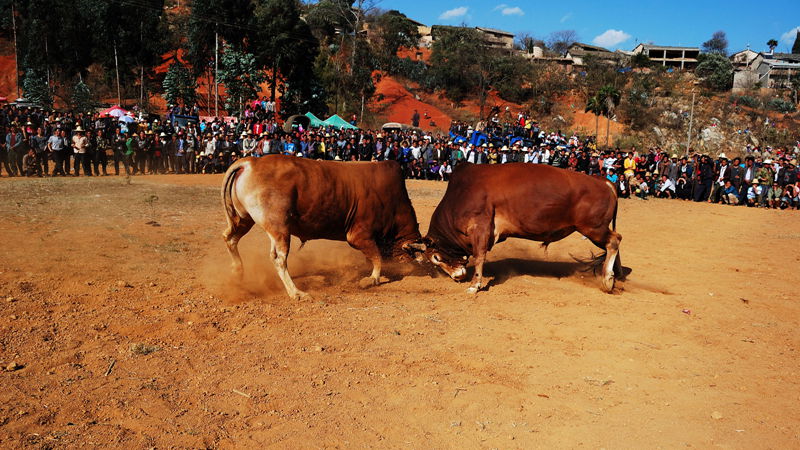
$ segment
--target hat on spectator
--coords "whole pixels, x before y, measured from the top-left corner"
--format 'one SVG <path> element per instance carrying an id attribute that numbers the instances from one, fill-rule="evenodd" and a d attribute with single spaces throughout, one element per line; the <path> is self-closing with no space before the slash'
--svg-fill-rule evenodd
<path id="1" fill-rule="evenodd" d="M 723 152 L 718 155 L 719 159 L 726 159 L 726 160 L 728 159 L 725 153 Z"/>
<path id="2" fill-rule="evenodd" d="M 166 137 L 166 133 L 165 132 L 161 132 L 159 136 L 162 137 Z"/>
<path id="3" fill-rule="evenodd" d="M 760 183 L 759 179 L 755 178 L 752 181 L 753 184 L 758 184 Z"/>
<path id="4" fill-rule="evenodd" d="M 795 165 L 797 164 L 797 160 L 796 159 L 792 159 L 789 163 L 791 165 Z"/>
<path id="5" fill-rule="evenodd" d="M 239 136 L 242 137 L 247 137 L 247 133 L 245 132 L 241 132 L 243 133 Z"/>
<path id="6" fill-rule="evenodd" d="M 673 153 L 671 157 L 672 158 L 678 158 L 678 155 L 674 153 Z"/>
<path id="7" fill-rule="evenodd" d="M 84 131 L 79 124 L 75 129 L 74 131 L 77 132 L 84 132 Z"/>
<path id="8" fill-rule="evenodd" d="M 486 143 L 485 143 L 480 147 L 487 148 L 488 147 Z"/>
<path id="9" fill-rule="evenodd" d="M 508 151 L 509 149 L 505 144 L 501 149 L 501 151 Z"/>
<path id="10" fill-rule="evenodd" d="M 762 162 L 765 164 L 771 164 L 774 162 L 770 159 L 767 159 Z"/>

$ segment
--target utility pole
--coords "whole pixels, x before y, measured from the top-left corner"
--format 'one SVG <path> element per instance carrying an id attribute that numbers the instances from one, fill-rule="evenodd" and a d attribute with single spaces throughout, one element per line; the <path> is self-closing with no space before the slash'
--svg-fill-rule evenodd
<path id="1" fill-rule="evenodd" d="M 114 41 L 114 51 L 115 63 L 116 79 L 118 98 L 118 104 L 121 108 L 121 97 L 120 80 L 118 64 L 117 49 L 116 41 Z"/>
<path id="2" fill-rule="evenodd" d="M 48 39 L 46 34 L 45 37 L 45 57 L 46 75 L 48 91 L 50 91 L 51 87 L 50 82 L 49 58 L 48 45 Z"/>
<path id="3" fill-rule="evenodd" d="M 688 156 L 690 145 L 692 132 L 693 120 L 693 116 L 695 97 L 695 93 L 693 90 L 692 96 L 692 100 L 690 116 L 690 120 L 688 129 L 687 144 L 686 149 L 685 156 Z"/>
<path id="4" fill-rule="evenodd" d="M 214 79 L 215 101 L 215 117 L 219 117 L 218 108 L 219 93 L 218 88 L 218 47 L 219 41 L 218 37 L 218 33 L 215 29 L 215 72 Z"/>
<path id="5" fill-rule="evenodd" d="M 17 44 L 16 21 L 15 20 L 15 3 L 16 2 L 12 1 L 12 23 L 14 44 L 15 62 L 15 73 L 14 77 L 16 88 L 17 93 L 17 97 L 20 98 L 19 73 L 18 59 Z"/>

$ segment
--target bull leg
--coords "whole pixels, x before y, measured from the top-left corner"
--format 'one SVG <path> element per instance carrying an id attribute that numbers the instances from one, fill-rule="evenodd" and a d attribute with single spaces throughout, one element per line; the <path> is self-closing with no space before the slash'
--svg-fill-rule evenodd
<path id="1" fill-rule="evenodd" d="M 290 236 L 287 232 L 275 235 L 268 232 L 271 243 L 271 248 L 270 255 L 279 277 L 283 283 L 288 295 L 294 300 L 311 300 L 311 295 L 299 290 L 295 285 L 288 272 L 287 263 L 288 255 L 290 247 Z"/>
<path id="2" fill-rule="evenodd" d="M 606 246 L 606 255 L 604 264 L 603 279 L 603 287 L 606 292 L 611 293 L 613 290 L 615 279 L 615 273 L 616 261 L 618 256 L 619 244 L 622 236 L 611 230 L 609 240 Z"/>
<path id="3" fill-rule="evenodd" d="M 348 238 L 348 243 L 354 248 L 362 252 L 372 265 L 373 269 L 370 276 L 364 278 L 359 281 L 359 287 L 363 289 L 379 285 L 381 281 L 380 278 L 382 267 L 382 260 L 380 251 L 375 241 L 370 238 L 359 238 L 354 235 L 350 235 Z"/>
<path id="4" fill-rule="evenodd" d="M 223 236 L 232 260 L 232 269 L 235 277 L 240 281 L 243 279 L 243 264 L 238 249 L 238 242 L 252 227 L 255 224 L 251 218 L 237 218 L 228 218 L 228 228 L 224 231 Z"/>
<path id="5" fill-rule="evenodd" d="M 618 261 L 619 244 L 622 238 L 620 234 L 605 227 L 600 227 L 582 233 L 596 245 L 606 251 L 602 272 L 602 287 L 605 292 L 611 293 L 613 289 L 615 281 L 615 273 L 622 273 L 621 265 Z"/>
<path id="6" fill-rule="evenodd" d="M 623 271 L 619 250 L 617 250 L 617 254 L 614 265 L 614 275 L 616 279 L 624 281 L 626 277 Z M 621 236 L 619 238 L 621 241 Z"/>
<path id="7" fill-rule="evenodd" d="M 475 273 L 471 285 L 467 290 L 467 294 L 476 295 L 483 286 L 483 268 L 488 251 L 489 239 L 493 237 L 492 226 L 484 227 L 475 226 L 470 232 L 472 235 L 473 256 L 475 260 Z"/>
<path id="8" fill-rule="evenodd" d="M 486 251 L 484 250 L 477 255 L 474 255 L 475 259 L 475 273 L 472 282 L 471 286 L 467 289 L 467 293 L 472 295 L 476 295 L 483 286 L 482 282 L 483 274 L 483 267 L 485 262 L 486 256 Z"/>

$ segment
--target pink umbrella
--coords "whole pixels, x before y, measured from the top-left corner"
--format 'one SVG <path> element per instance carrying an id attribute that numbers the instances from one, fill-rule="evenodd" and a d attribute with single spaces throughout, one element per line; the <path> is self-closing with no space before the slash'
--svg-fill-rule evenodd
<path id="1" fill-rule="evenodd" d="M 119 106 L 115 105 L 107 109 L 100 111 L 100 115 L 103 116 L 111 116 L 118 117 L 118 118 L 127 114 L 128 112 Z"/>

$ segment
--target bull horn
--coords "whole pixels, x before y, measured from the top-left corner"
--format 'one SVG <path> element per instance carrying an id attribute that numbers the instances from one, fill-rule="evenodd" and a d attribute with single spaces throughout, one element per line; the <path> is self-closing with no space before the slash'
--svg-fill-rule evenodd
<path id="1" fill-rule="evenodd" d="M 413 249 L 425 252 L 427 248 L 424 243 L 412 242 L 410 242 L 403 245 L 404 249 Z"/>

